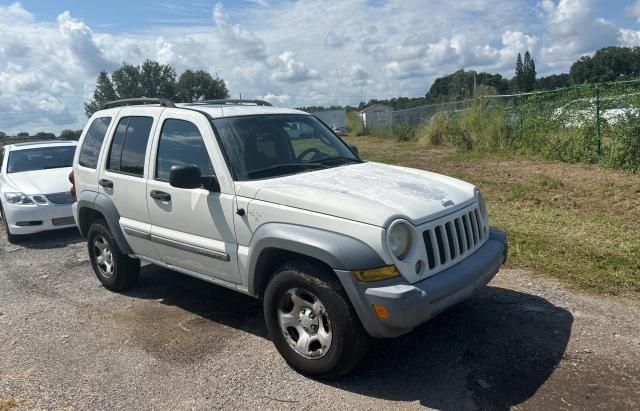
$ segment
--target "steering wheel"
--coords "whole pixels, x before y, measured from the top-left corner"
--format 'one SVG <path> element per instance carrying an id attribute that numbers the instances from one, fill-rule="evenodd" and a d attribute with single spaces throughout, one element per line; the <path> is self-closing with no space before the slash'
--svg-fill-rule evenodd
<path id="1" fill-rule="evenodd" d="M 314 147 L 312 147 L 305 150 L 296 157 L 297 162 L 298 161 L 301 161 L 303 158 L 312 153 L 314 153 L 314 155 L 322 153 L 320 150 Z"/>

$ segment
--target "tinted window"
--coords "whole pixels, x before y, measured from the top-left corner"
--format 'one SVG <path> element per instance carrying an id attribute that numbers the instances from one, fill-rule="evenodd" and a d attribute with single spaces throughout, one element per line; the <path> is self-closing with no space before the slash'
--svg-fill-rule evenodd
<path id="1" fill-rule="evenodd" d="M 74 146 L 58 146 L 56 147 L 44 147 L 11 151 L 8 158 L 7 173 L 16 173 L 30 171 L 59 168 L 71 167 L 76 147 Z"/>
<path id="2" fill-rule="evenodd" d="M 117 127 L 112 143 L 107 168 L 111 171 L 121 172 L 138 176 L 142 176 L 144 172 L 145 153 L 153 121 L 152 117 L 126 117 L 121 119 Z"/>
<path id="3" fill-rule="evenodd" d="M 196 165 L 201 171 L 202 175 L 213 175 L 213 169 L 205 146 L 201 135 L 196 126 L 188 121 L 170 119 L 165 121 L 162 130 L 159 141 L 156 170 L 156 179 L 166 181 L 168 181 L 171 167 L 175 165 Z"/>
<path id="4" fill-rule="evenodd" d="M 111 117 L 103 117 L 101 118 L 96 118 L 89 128 L 86 135 L 79 155 L 79 163 L 81 166 L 96 169 L 99 155 L 106 133 L 111 121 Z"/>
<path id="5" fill-rule="evenodd" d="M 5 149 L 4 148 L 0 148 L 0 172 L 2 169 L 3 165 L 4 153 Z"/>

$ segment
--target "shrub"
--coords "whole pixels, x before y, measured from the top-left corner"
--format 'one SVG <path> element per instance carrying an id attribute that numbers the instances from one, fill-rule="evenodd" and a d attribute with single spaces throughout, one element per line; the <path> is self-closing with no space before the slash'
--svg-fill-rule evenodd
<path id="1" fill-rule="evenodd" d="M 610 137 L 604 157 L 604 163 L 609 166 L 622 168 L 633 172 L 640 173 L 640 114 L 627 112 L 624 117 L 620 119 L 610 126 L 611 130 Z"/>

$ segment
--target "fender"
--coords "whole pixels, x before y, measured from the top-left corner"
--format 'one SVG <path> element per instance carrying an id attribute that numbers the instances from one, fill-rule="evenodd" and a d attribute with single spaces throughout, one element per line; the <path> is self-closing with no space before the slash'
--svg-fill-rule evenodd
<path id="1" fill-rule="evenodd" d="M 82 235 L 86 237 L 86 233 L 82 228 L 82 209 L 92 209 L 102 214 L 118 246 L 123 253 L 130 254 L 134 253 L 127 241 L 123 233 L 119 223 L 120 215 L 112 200 L 106 195 L 91 191 L 83 191 L 78 200 L 78 215 L 79 219 L 78 224 Z"/>
<path id="2" fill-rule="evenodd" d="M 252 238 L 249 248 L 250 252 L 248 278 L 248 290 L 251 295 L 258 295 L 261 279 L 256 278 L 256 268 L 261 255 L 265 249 L 278 249 L 292 252 L 313 258 L 323 262 L 333 269 L 346 271 L 380 267 L 386 265 L 382 258 L 367 244 L 358 239 L 338 233 L 310 227 L 279 223 L 269 223 L 259 227 Z"/>

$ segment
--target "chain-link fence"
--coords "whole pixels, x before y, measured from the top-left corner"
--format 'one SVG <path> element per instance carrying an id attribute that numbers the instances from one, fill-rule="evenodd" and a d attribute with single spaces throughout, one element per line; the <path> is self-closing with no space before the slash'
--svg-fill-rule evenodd
<path id="1" fill-rule="evenodd" d="M 640 81 L 623 82 L 580 86 L 562 89 L 523 94 L 483 96 L 473 99 L 424 106 L 392 112 L 392 127 L 396 129 L 429 127 L 438 112 L 440 117 L 446 117 L 449 123 L 458 122 L 453 128 L 464 135 L 468 146 L 478 143 L 489 148 L 508 148 L 540 154 L 546 157 L 569 161 L 593 162 L 600 161 L 640 172 Z M 491 141 L 479 141 L 488 137 Z"/>

